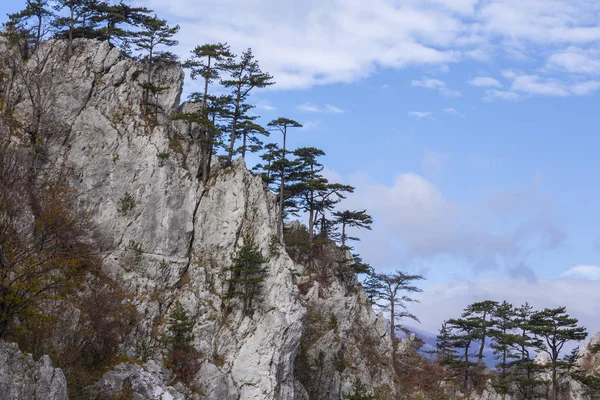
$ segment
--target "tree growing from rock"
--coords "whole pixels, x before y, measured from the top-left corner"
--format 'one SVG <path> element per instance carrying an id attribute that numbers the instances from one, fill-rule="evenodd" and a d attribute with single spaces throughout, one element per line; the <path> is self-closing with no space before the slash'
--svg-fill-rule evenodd
<path id="1" fill-rule="evenodd" d="M 95 11 L 89 18 L 94 31 L 90 33 L 90 37 L 108 42 L 112 45 L 118 45 L 126 52 L 129 48 L 129 41 L 132 37 L 136 37 L 141 31 L 134 31 L 130 29 L 125 29 L 122 25 L 128 25 L 131 27 L 136 27 L 144 26 L 146 21 L 152 17 L 147 16 L 153 11 L 144 7 L 136 7 L 128 5 L 121 1 L 116 4 L 112 4 L 102 1 L 95 5 Z"/>
<path id="2" fill-rule="evenodd" d="M 58 35 L 67 37 L 67 57 L 70 58 L 73 52 L 73 40 L 77 29 L 80 28 L 84 30 L 89 22 L 93 22 L 92 17 L 98 13 L 100 2 L 97 0 L 57 0 L 54 7 L 56 11 L 60 12 L 65 8 L 67 11 L 67 17 L 57 17 L 52 23 L 58 30 Z"/>
<path id="3" fill-rule="evenodd" d="M 566 307 L 559 307 L 554 309 L 546 308 L 531 315 L 531 332 L 539 337 L 545 342 L 545 346 L 542 350 L 550 356 L 550 366 L 552 377 L 552 400 L 558 400 L 557 395 L 558 388 L 557 373 L 560 366 L 565 364 L 559 360 L 560 353 L 566 343 L 573 341 L 579 341 L 584 340 L 587 336 L 587 332 L 586 328 L 578 325 L 578 320 L 567 314 Z"/>
<path id="4" fill-rule="evenodd" d="M 232 265 L 228 268 L 229 276 L 227 280 L 229 287 L 224 299 L 228 301 L 235 299 L 241 300 L 243 307 L 243 314 L 247 315 L 253 312 L 253 301 L 260 295 L 263 282 L 264 282 L 268 268 L 266 264 L 267 260 L 262 254 L 252 235 L 247 233 L 244 237 L 244 242 L 234 258 Z"/>
<path id="5" fill-rule="evenodd" d="M 346 210 L 342 211 L 334 212 L 333 215 L 335 218 L 335 223 L 341 225 L 341 246 L 346 248 L 346 242 L 349 240 L 360 240 L 359 238 L 347 236 L 346 228 L 353 227 L 361 228 L 371 230 L 371 225 L 373 222 L 372 217 L 366 213 L 366 210 L 354 211 Z"/>
<path id="6" fill-rule="evenodd" d="M 202 102 L 203 108 L 203 116 L 206 120 L 201 138 L 202 176 L 203 182 L 207 182 L 209 175 L 211 158 L 216 136 L 221 131 L 217 129 L 216 120 L 218 116 L 229 119 L 234 114 L 230 111 L 230 107 L 233 103 L 233 96 L 222 96 L 212 98 L 209 105 L 209 86 L 212 82 L 220 77 L 220 73 L 226 69 L 225 66 L 233 64 L 234 56 L 227 43 L 218 43 L 214 44 L 207 44 L 195 47 L 192 51 L 192 55 L 183 65 L 184 68 L 190 69 L 190 75 L 193 80 L 199 76 L 204 79 L 204 90 L 200 93 L 193 93 L 191 97 L 195 102 Z M 212 118 L 209 117 L 212 110 Z"/>
<path id="7" fill-rule="evenodd" d="M 140 50 L 148 53 L 143 58 L 150 64 L 154 63 L 158 57 L 158 59 L 168 53 L 156 51 L 156 47 L 160 46 L 171 47 L 176 46 L 179 42 L 172 38 L 179 32 L 180 26 L 176 25 L 172 27 L 168 25 L 166 20 L 161 19 L 156 14 L 152 17 L 145 17 L 140 19 L 140 24 L 141 29 L 133 34 L 132 43 Z M 174 59 L 170 55 L 167 59 Z"/>
<path id="8" fill-rule="evenodd" d="M 279 211 L 278 222 L 278 237 L 281 244 L 283 244 L 283 230 L 284 208 L 284 200 L 285 178 L 287 158 L 286 147 L 287 131 L 291 128 L 302 128 L 301 124 L 293 120 L 286 118 L 279 118 L 270 122 L 266 125 L 272 130 L 277 130 L 281 132 L 283 136 L 283 143 L 281 148 L 280 169 Z"/>
<path id="9" fill-rule="evenodd" d="M 234 154 L 236 138 L 239 136 L 238 125 L 244 115 L 244 105 L 250 92 L 256 88 L 264 88 L 274 84 L 273 78 L 270 74 L 262 72 L 250 48 L 241 55 L 239 62 L 232 59 L 227 59 L 222 68 L 227 72 L 230 78 L 221 80 L 221 85 L 228 89 L 232 89 L 233 107 L 233 111 L 231 123 L 230 141 L 228 148 L 228 162 L 231 162 Z"/>
<path id="10" fill-rule="evenodd" d="M 419 301 L 409 296 L 409 294 L 421 292 L 423 290 L 414 285 L 415 281 L 423 280 L 424 276 L 397 271 L 393 273 L 373 273 L 365 282 L 365 288 L 373 302 L 383 301 L 382 307 L 390 312 L 390 334 L 393 342 L 395 343 L 396 335 L 396 329 L 398 321 L 403 318 L 410 318 L 418 322 L 418 317 L 408 311 L 407 307 L 407 303 Z"/>
<path id="11" fill-rule="evenodd" d="M 26 33 L 26 38 L 32 40 L 35 48 L 37 48 L 50 29 L 49 23 L 54 16 L 54 14 L 50 8 L 47 0 L 27 0 L 26 7 L 22 10 L 16 13 L 8 15 L 9 23 Z"/>

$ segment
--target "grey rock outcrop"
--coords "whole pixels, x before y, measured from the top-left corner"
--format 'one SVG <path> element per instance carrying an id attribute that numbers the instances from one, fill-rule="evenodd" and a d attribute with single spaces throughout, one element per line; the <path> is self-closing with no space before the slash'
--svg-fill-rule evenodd
<path id="1" fill-rule="evenodd" d="M 391 343 L 384 318 L 376 316 L 352 273 L 349 278 L 330 272 L 325 283 L 300 262 L 294 261 L 277 242 L 276 199 L 258 176 L 251 175 L 241 158 L 226 166 L 214 160 L 210 177 L 205 185 L 198 178 L 201 151 L 196 126 L 171 119 L 177 111 L 191 111 L 195 105 L 179 104 L 184 75 L 179 64 L 158 63 L 150 66 L 131 60 L 107 43 L 81 39 L 74 42 L 73 58 L 65 59 L 65 42 L 52 40 L 45 42 L 22 69 L 21 77 L 12 86 L 10 97 L 19 119 L 27 125 L 40 149 L 41 173 L 69 174 L 80 204 L 102 236 L 103 270 L 131 295 L 141 318 L 121 348 L 130 357 L 160 365 L 168 354 L 164 344 L 173 304 L 179 300 L 193 321 L 194 347 L 201 356 L 201 366 L 190 384 L 207 399 L 306 399 L 310 390 L 297 379 L 297 355 L 306 330 L 308 308 L 339 321 L 337 328 L 323 330 L 315 342 L 303 348 L 309 361 L 326 351 L 326 384 L 333 389 L 319 398 L 333 399 L 348 391 L 354 378 L 358 377 L 370 388 L 385 387 L 394 392 L 391 374 Z M 243 313 L 240 307 L 230 307 L 223 301 L 227 288 L 228 269 L 246 234 L 251 234 L 267 262 L 268 272 L 253 313 Z M 132 364 L 120 364 L 104 376 L 94 389 L 108 392 L 122 390 L 125 383 L 140 398 L 177 398 L 186 391 L 167 386 L 161 375 Z M 39 96 L 28 96 L 34 77 Z M 25 141 L 23 137 L 13 136 L 12 142 Z M 149 90 L 149 82 L 161 90 Z M 366 361 L 367 350 L 374 360 Z M 309 291 L 301 294 L 299 284 Z M 373 365 L 383 359 L 384 367 Z M 345 361 L 338 359 L 343 352 Z"/>
<path id="2" fill-rule="evenodd" d="M 90 398 L 114 398 L 126 394 L 135 400 L 185 400 L 185 396 L 172 387 L 166 386 L 163 381 L 163 377 L 147 370 L 136 364 L 130 363 L 121 363 L 108 372 L 104 374 L 99 382 L 89 389 L 89 394 Z"/>
<path id="3" fill-rule="evenodd" d="M 61 369 L 53 367 L 50 358 L 46 355 L 35 361 L 31 355 L 23 354 L 19 349 L 18 345 L 14 343 L 0 342 L 0 397 L 4 400 L 19 400 L 23 399 L 40 400 L 67 400 L 67 383 L 64 375 Z"/>

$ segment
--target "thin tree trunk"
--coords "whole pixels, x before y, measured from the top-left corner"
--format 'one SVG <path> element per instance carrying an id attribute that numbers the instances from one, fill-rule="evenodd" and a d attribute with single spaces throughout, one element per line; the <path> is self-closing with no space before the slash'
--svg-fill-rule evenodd
<path id="1" fill-rule="evenodd" d="M 286 137 L 287 129 L 284 125 L 283 136 L 283 141 L 282 160 L 280 182 L 280 196 L 279 219 L 279 238 L 282 245 L 284 244 L 283 239 L 283 226 L 284 194 L 284 179 L 285 171 L 286 149 Z"/>
<path id="2" fill-rule="evenodd" d="M 245 159 L 246 147 L 247 136 L 247 132 L 244 130 L 243 135 L 243 139 L 242 152 L 241 154 L 243 159 Z"/>
<path id="3" fill-rule="evenodd" d="M 228 159 L 229 163 L 231 163 L 233 155 L 234 150 L 235 138 L 237 126 L 237 121 L 239 117 L 239 110 L 241 98 L 241 87 L 238 87 L 237 92 L 236 102 L 234 114 L 232 122 L 232 130 L 230 140 L 230 144 L 229 148 Z"/>
<path id="4" fill-rule="evenodd" d="M 74 11 L 71 7 L 70 13 L 69 30 L 67 53 L 68 58 L 70 58 L 72 54 L 73 33 L 74 25 Z"/>

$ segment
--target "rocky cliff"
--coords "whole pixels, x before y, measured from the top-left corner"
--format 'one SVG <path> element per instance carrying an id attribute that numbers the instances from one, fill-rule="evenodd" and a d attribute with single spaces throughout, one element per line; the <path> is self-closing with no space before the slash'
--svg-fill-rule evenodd
<path id="1" fill-rule="evenodd" d="M 114 397 L 125 388 L 140 398 L 273 399 L 340 399 L 340 393 L 350 391 L 352 382 L 358 377 L 368 388 L 392 399 L 397 390 L 393 380 L 392 349 L 385 319 L 376 316 L 342 253 L 330 244 L 323 244 L 332 257 L 293 261 L 286 249 L 276 243 L 276 200 L 258 177 L 250 174 L 241 158 L 226 166 L 214 159 L 211 175 L 205 185 L 197 178 L 201 152 L 195 125 L 171 119 L 179 111 L 193 106 L 179 103 L 184 75 L 179 65 L 160 63 L 149 66 L 132 60 L 107 43 L 76 39 L 72 58 L 65 58 L 65 42 L 50 40 L 26 59 L 16 54 L 22 65 L 4 66 L 11 83 L 3 85 L 5 103 L 11 103 L 11 119 L 2 120 L 2 144 L 28 149 L 34 156 L 38 175 L 66 174 L 76 193 L 77 207 L 84 211 L 101 237 L 102 270 L 127 293 L 140 316 L 120 346 L 120 353 L 136 362 L 119 364 L 87 391 L 95 396 Z M 268 271 L 253 314 L 224 304 L 229 266 L 247 234 L 251 234 L 267 261 Z M 193 346 L 200 356 L 200 366 L 188 383 L 176 382 L 165 361 L 169 317 L 177 300 L 193 320 Z M 62 392 L 48 398 L 64 398 Z"/>

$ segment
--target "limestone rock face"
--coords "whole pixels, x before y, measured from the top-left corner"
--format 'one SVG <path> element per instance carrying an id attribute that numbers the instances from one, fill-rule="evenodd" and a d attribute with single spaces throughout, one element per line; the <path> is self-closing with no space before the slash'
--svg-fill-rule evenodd
<path id="1" fill-rule="evenodd" d="M 115 398 L 120 395 L 128 395 L 137 400 L 184 400 L 185 396 L 172 387 L 167 387 L 159 375 L 154 374 L 133 363 L 121 363 L 110 371 L 104 374 L 100 381 L 90 389 L 90 395 L 94 398 Z"/>
<path id="2" fill-rule="evenodd" d="M 67 400 L 67 383 L 64 375 L 61 369 L 53 367 L 49 356 L 44 356 L 36 362 L 31 355 L 26 355 L 21 352 L 17 344 L 13 343 L 0 342 L 0 398 L 7 400 L 18 400 L 22 399 L 41 400 Z"/>
<path id="3" fill-rule="evenodd" d="M 131 295 L 141 318 L 122 347 L 124 354 L 147 363 L 162 364 L 169 354 L 164 339 L 168 337 L 169 315 L 178 300 L 193 320 L 194 347 L 200 355 L 200 368 L 189 384 L 206 399 L 307 399 L 311 389 L 300 384 L 295 362 L 306 327 L 307 308 L 317 308 L 328 318 L 333 314 L 339 323 L 335 331 L 324 333 L 323 337 L 305 349 L 310 360 L 326 351 L 327 382 L 319 383 L 332 388 L 326 398 L 331 400 L 347 389 L 356 375 L 369 387 L 391 385 L 389 356 L 391 345 L 385 320 L 375 315 L 353 275 L 349 279 L 333 274 L 326 284 L 299 278 L 311 273 L 300 263 L 294 261 L 276 240 L 276 198 L 263 184 L 260 177 L 252 175 L 241 158 L 226 166 L 213 159 L 210 177 L 204 185 L 198 175 L 202 160 L 197 126 L 171 118 L 179 111 L 192 112 L 197 105 L 179 103 L 184 76 L 180 65 L 159 63 L 149 66 L 126 57 L 107 43 L 81 39 L 74 42 L 73 57 L 65 59 L 65 42 L 49 40 L 30 58 L 9 90 L 15 114 L 41 149 L 40 172 L 68 175 L 77 194 L 78 206 L 87 212 L 101 236 L 103 270 Z M 226 304 L 228 268 L 249 234 L 267 260 L 268 272 L 252 311 L 244 313 L 236 299 Z M 126 382 L 140 399 L 159 393 L 176 399 L 187 391 L 170 388 L 160 375 L 133 364 L 119 364 L 94 387 L 101 391 L 121 390 Z M 377 369 L 361 360 L 361 340 L 367 339 L 376 359 L 387 360 L 387 367 Z M 334 358 L 348 347 L 353 355 L 344 363 Z M 15 136 L 9 139 L 25 144 L 31 138 Z M 308 294 L 299 292 L 300 283 L 311 288 Z M 40 96 L 27 96 L 33 87 Z"/>

